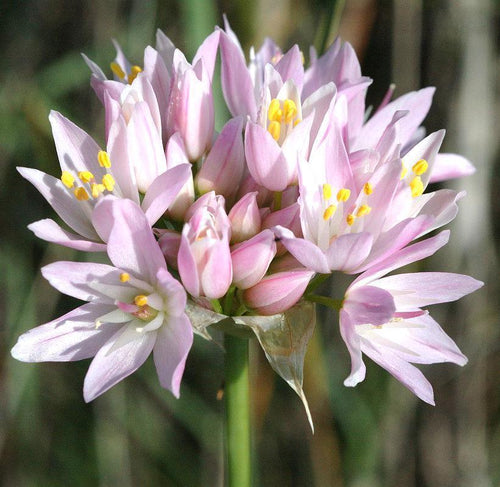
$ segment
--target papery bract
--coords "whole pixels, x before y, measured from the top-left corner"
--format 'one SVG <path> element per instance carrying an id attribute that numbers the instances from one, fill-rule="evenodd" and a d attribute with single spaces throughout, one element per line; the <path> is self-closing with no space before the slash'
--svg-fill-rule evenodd
<path id="1" fill-rule="evenodd" d="M 190 214 L 189 220 L 184 226 L 182 234 L 178 257 L 178 266 L 183 285 L 192 296 L 204 296 L 210 299 L 218 299 L 226 293 L 232 281 L 232 270 L 229 244 L 230 238 L 230 223 L 224 209 L 224 198 L 212 192 L 206 194 L 193 205 L 194 209 Z"/>

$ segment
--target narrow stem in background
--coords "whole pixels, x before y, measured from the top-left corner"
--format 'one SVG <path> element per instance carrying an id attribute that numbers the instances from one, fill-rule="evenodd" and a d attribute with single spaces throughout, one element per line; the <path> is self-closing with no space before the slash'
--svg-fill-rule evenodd
<path id="1" fill-rule="evenodd" d="M 226 429 L 226 447 L 228 487 L 251 487 L 251 460 L 250 427 L 249 380 L 249 369 L 248 340 L 226 334 L 224 343 L 226 352 L 225 357 L 225 387 Z"/>

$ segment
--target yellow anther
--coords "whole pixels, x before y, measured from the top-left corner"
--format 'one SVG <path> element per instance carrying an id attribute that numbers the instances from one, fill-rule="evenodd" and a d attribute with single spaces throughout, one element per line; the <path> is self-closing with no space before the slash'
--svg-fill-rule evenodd
<path id="1" fill-rule="evenodd" d="M 326 202 L 328 200 L 332 197 L 332 189 L 330 184 L 326 183 L 322 185 L 323 194 L 323 198 Z"/>
<path id="2" fill-rule="evenodd" d="M 268 112 L 268 118 L 270 121 L 281 122 L 281 121 L 283 114 L 281 107 L 281 104 L 279 100 L 275 98 L 276 99 L 272 99 L 269 105 Z"/>
<path id="3" fill-rule="evenodd" d="M 366 215 L 370 213 L 371 211 L 371 207 L 365 204 L 360 206 L 356 213 L 356 217 L 361 217 Z"/>
<path id="4" fill-rule="evenodd" d="M 337 201 L 341 202 L 345 202 L 349 199 L 350 195 L 350 190 L 346 188 L 343 188 L 339 190 L 337 194 Z"/>
<path id="5" fill-rule="evenodd" d="M 329 205 L 325 210 L 323 214 L 323 220 L 327 221 L 328 220 L 332 217 L 335 212 L 337 207 L 334 205 Z"/>
<path id="6" fill-rule="evenodd" d="M 286 99 L 284 102 L 283 106 L 284 110 L 284 121 L 288 124 L 292 122 L 293 120 L 297 115 L 297 107 L 294 101 L 290 99 Z"/>
<path id="7" fill-rule="evenodd" d="M 123 79 L 127 76 L 126 75 L 125 73 L 118 63 L 114 62 L 111 62 L 110 66 L 111 70 L 118 78 Z"/>
<path id="8" fill-rule="evenodd" d="M 402 167 L 400 177 L 401 180 L 405 178 L 407 174 L 408 170 L 404 163 L 402 161 Z"/>
<path id="9" fill-rule="evenodd" d="M 68 188 L 70 188 L 73 186 L 75 179 L 73 175 L 67 171 L 63 171 L 61 176 L 61 180 L 64 185 Z"/>
<path id="10" fill-rule="evenodd" d="M 101 327 L 102 323 L 100 320 L 96 320 L 95 323 L 95 329 L 99 329 Z"/>
<path id="11" fill-rule="evenodd" d="M 294 127 L 299 124 L 302 120 L 300 118 L 297 118 L 295 121 L 294 119 L 293 126 Z"/>
<path id="12" fill-rule="evenodd" d="M 368 182 L 364 184 L 363 189 L 364 193 L 367 195 L 369 195 L 373 193 L 373 185 L 369 182 Z"/>
<path id="13" fill-rule="evenodd" d="M 425 159 L 421 159 L 415 163 L 412 168 L 412 171 L 418 176 L 420 176 L 426 172 L 428 168 L 428 164 L 426 160 Z"/>
<path id="14" fill-rule="evenodd" d="M 85 188 L 81 187 L 77 187 L 74 191 L 74 194 L 77 200 L 82 201 L 86 201 L 89 199 L 89 195 Z"/>
<path id="15" fill-rule="evenodd" d="M 92 196 L 94 199 L 98 197 L 103 192 L 104 188 L 104 186 L 100 184 L 94 183 L 92 183 L 91 186 L 91 192 Z"/>
<path id="16" fill-rule="evenodd" d="M 355 220 L 355 216 L 351 214 L 348 214 L 346 218 L 346 221 L 349 226 L 351 226 L 353 225 Z"/>
<path id="17" fill-rule="evenodd" d="M 414 198 L 419 196 L 422 195 L 422 194 L 424 190 L 424 186 L 420 176 L 415 176 L 410 183 L 411 193 Z"/>
<path id="18" fill-rule="evenodd" d="M 113 189 L 114 191 L 115 181 L 111 174 L 107 174 L 103 176 L 102 181 L 103 186 L 104 184 L 105 189 L 112 193 Z"/>
<path id="19" fill-rule="evenodd" d="M 97 158 L 100 166 L 106 168 L 110 168 L 111 166 L 111 162 L 108 154 L 106 151 L 100 150 L 97 155 Z"/>
<path id="20" fill-rule="evenodd" d="M 82 183 L 88 183 L 94 179 L 94 175 L 89 171 L 80 171 L 78 174 L 78 176 Z"/>
<path id="21" fill-rule="evenodd" d="M 137 295 L 134 299 L 135 306 L 136 305 L 140 307 L 146 306 L 148 304 L 148 300 L 147 296 L 143 295 Z"/>
<path id="22" fill-rule="evenodd" d="M 280 137 L 281 131 L 281 125 L 279 122 L 275 121 L 271 121 L 268 127 L 268 131 L 276 141 L 278 141 Z"/>
<path id="23" fill-rule="evenodd" d="M 142 70 L 139 66 L 135 65 L 131 67 L 131 72 L 128 77 L 128 83 L 131 84 L 136 78 L 139 73 L 143 71 Z"/>
<path id="24" fill-rule="evenodd" d="M 128 273 L 124 272 L 120 274 L 119 278 L 122 283 L 127 282 L 130 280 L 130 275 Z"/>

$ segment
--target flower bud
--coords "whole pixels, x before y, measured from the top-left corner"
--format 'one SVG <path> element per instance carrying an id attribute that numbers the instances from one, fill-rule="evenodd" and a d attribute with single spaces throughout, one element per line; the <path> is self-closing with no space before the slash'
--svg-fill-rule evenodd
<path id="1" fill-rule="evenodd" d="M 258 283 L 254 286 L 244 291 L 243 296 L 245 304 L 261 315 L 271 315 L 281 313 L 292 307 L 302 296 L 314 272 L 306 270 L 296 270 L 294 271 L 282 272 L 266 276 Z"/>
<path id="2" fill-rule="evenodd" d="M 214 131 L 214 108 L 211 81 L 202 59 L 198 60 L 193 67 L 188 63 L 180 51 L 176 51 L 174 55 L 174 76 L 171 88 L 167 121 L 170 135 L 176 132 L 180 133 L 185 145 L 188 158 L 193 162 L 200 158 L 210 146 Z"/>
<path id="3" fill-rule="evenodd" d="M 233 270 L 233 284 L 240 289 L 246 289 L 255 285 L 261 280 L 267 271 L 271 261 L 276 253 L 276 247 L 275 238 L 273 232 L 269 230 L 264 230 L 250 239 L 233 247 L 231 255 Z"/>
<path id="4" fill-rule="evenodd" d="M 180 276 L 186 290 L 194 297 L 204 296 L 210 299 L 218 299 L 226 293 L 232 281 L 232 265 L 229 245 L 230 235 L 230 222 L 224 210 L 224 200 L 223 196 L 217 196 L 213 193 L 207 193 L 206 204 L 197 206 L 189 220 L 184 226 L 178 255 L 178 267 Z"/>
<path id="5" fill-rule="evenodd" d="M 235 243 L 244 241 L 254 236 L 260 231 L 261 225 L 261 216 L 256 200 L 257 192 L 253 192 L 247 194 L 236 203 L 231 210 L 228 215 L 232 228 L 232 235 L 231 242 Z"/>

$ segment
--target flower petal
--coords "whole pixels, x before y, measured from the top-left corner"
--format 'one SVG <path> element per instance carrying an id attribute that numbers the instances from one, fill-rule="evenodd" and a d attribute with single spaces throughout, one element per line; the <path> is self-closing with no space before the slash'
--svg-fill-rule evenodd
<path id="1" fill-rule="evenodd" d="M 87 303 L 50 322 L 32 329 L 20 336 L 11 353 L 15 359 L 26 362 L 63 361 L 76 361 L 94 356 L 101 347 L 116 331 L 118 325 L 111 325 L 107 324 L 99 328 L 96 327 L 96 319 L 115 308 L 113 305 L 109 305 L 93 303 Z"/>
<path id="2" fill-rule="evenodd" d="M 167 322 L 159 329 L 155 345 L 153 351 L 155 365 L 161 385 L 169 390 L 177 397 L 179 397 L 179 391 L 186 360 L 193 341 L 193 333 L 191 323 L 184 313 L 176 317 L 169 317 Z"/>
<path id="3" fill-rule="evenodd" d="M 141 333 L 136 331 L 134 327 L 122 326 L 106 343 L 98 352 L 91 363 L 84 382 L 84 398 L 86 402 L 90 402 L 98 396 L 109 389 L 124 378 L 131 374 L 143 364 L 151 352 L 155 343 L 157 335 L 156 331 Z M 118 339 L 122 339 L 125 334 L 134 334 L 137 336 L 118 348 L 112 349 L 115 343 Z"/>

